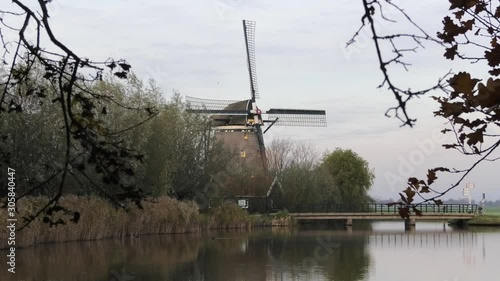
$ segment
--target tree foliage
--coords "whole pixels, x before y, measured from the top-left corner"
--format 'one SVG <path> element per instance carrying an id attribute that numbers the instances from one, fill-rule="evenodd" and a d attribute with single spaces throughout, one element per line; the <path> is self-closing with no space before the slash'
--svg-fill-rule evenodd
<path id="1" fill-rule="evenodd" d="M 367 192 L 372 185 L 375 177 L 373 170 L 369 167 L 369 163 L 356 153 L 351 150 L 338 148 L 332 152 L 325 154 L 322 162 L 321 167 L 331 178 L 333 181 L 333 187 L 338 191 L 333 193 L 340 202 L 347 203 L 368 203 L 369 199 Z"/>
<path id="2" fill-rule="evenodd" d="M 220 143 L 216 141 L 210 127 L 210 121 L 202 116 L 188 112 L 178 93 L 174 93 L 170 101 L 165 101 L 153 80 L 146 84 L 131 73 L 125 83 L 117 78 L 104 76 L 102 80 L 92 85 L 91 90 L 97 93 L 112 96 L 119 104 L 109 104 L 106 108 L 106 119 L 103 124 L 109 130 L 122 133 L 121 143 L 133 151 L 141 151 L 141 161 L 129 163 L 134 175 L 126 180 L 145 194 L 154 196 L 167 195 L 182 200 L 195 200 L 211 180 L 211 176 L 225 169 L 230 157 Z M 28 193 L 39 180 L 43 180 L 47 175 L 56 173 L 64 164 L 64 152 L 61 148 L 64 143 L 64 131 L 61 117 L 58 113 L 56 103 L 33 104 L 30 109 L 14 114 L 6 114 L 6 118 L 1 119 L 0 129 L 7 137 L 3 147 L 10 152 L 17 166 L 22 167 L 17 174 L 17 192 L 21 194 Z M 82 160 L 71 161 L 70 174 L 63 187 L 65 195 L 69 193 L 84 195 L 96 194 L 104 197 L 113 196 L 119 197 L 121 193 L 120 187 L 107 182 L 100 175 L 102 169 L 110 169 L 105 163 L 90 163 L 84 159 L 91 155 L 82 147 L 74 147 L 75 153 L 82 155 Z M 140 112 L 128 109 L 133 105 L 156 107 L 158 112 L 155 118 L 138 126 L 129 126 L 142 116 Z M 43 187 L 28 194 L 49 196 L 59 188 L 56 184 L 49 182 Z M 116 202 L 123 203 L 123 198 L 116 198 Z M 148 114 L 143 112 L 143 118 L 147 118 Z M 55 94 L 49 90 L 48 95 Z"/>
<path id="3" fill-rule="evenodd" d="M 186 112 L 186 105 L 182 102 L 178 93 L 173 97 L 171 102 L 161 107 L 159 116 L 152 121 L 150 131 L 144 147 L 147 158 L 145 164 L 144 185 L 152 189 L 153 195 L 168 195 L 183 200 L 187 199 L 191 200 L 196 198 L 206 189 L 206 185 L 212 181 L 212 177 L 221 171 L 224 171 L 231 157 L 220 143 L 216 141 L 211 130 L 210 120 L 203 116 Z"/>
<path id="4" fill-rule="evenodd" d="M 39 216 L 44 215 L 44 221 L 51 222 L 52 215 L 58 212 L 68 213 L 76 221 L 79 216 L 78 212 L 71 211 L 59 206 L 58 202 L 70 180 L 78 182 L 78 174 L 85 178 L 88 166 L 94 167 L 93 171 L 99 176 L 101 182 L 113 187 L 114 192 L 105 189 L 99 184 L 92 182 L 95 188 L 101 189 L 101 193 L 111 200 L 118 206 L 123 206 L 119 201 L 130 200 L 139 204 L 144 195 L 143 191 L 132 184 L 134 173 L 134 163 L 141 160 L 143 156 L 129 147 L 124 141 L 121 134 L 127 128 L 117 131 L 108 126 L 107 109 L 112 103 L 123 107 L 115 97 L 94 91 L 93 86 L 102 79 L 105 68 L 109 69 L 114 76 L 122 79 L 126 79 L 132 67 L 124 60 L 116 60 L 110 59 L 104 62 L 96 62 L 78 55 L 58 39 L 50 24 L 49 6 L 51 1 L 36 1 L 36 5 L 29 5 L 24 1 L 14 0 L 8 5 L 3 6 L 0 10 L 2 17 L 0 29 L 0 38 L 3 45 L 1 78 L 0 79 L 0 115 L 3 119 L 12 114 L 24 114 L 17 121 L 22 123 L 26 116 L 34 117 L 44 109 L 48 109 L 54 116 L 58 116 L 50 126 L 56 131 L 61 133 L 55 136 L 62 139 L 58 147 L 47 148 L 63 152 L 55 154 L 63 161 L 50 162 L 45 158 L 44 163 L 43 174 L 25 174 L 24 180 L 29 182 L 30 189 L 18 194 L 17 200 L 42 191 L 50 196 L 49 202 L 31 216 L 25 218 L 26 225 Z M 12 145 L 17 145 L 9 134 L 2 132 L 1 139 L 0 154 L 3 166 L 16 166 L 17 159 L 12 157 Z M 41 157 L 46 153 L 35 147 L 30 140 L 33 136 L 26 134 L 22 141 L 26 141 L 23 148 Z M 128 109 L 147 113 L 145 119 L 152 118 L 156 113 L 152 107 L 134 107 Z M 137 117 L 131 127 L 144 121 Z M 40 124 L 39 130 L 44 130 L 49 124 Z M 47 107 L 47 103 L 52 103 L 54 107 Z"/>
<path id="5" fill-rule="evenodd" d="M 368 192 L 373 183 L 374 175 L 367 161 L 350 149 L 337 149 L 332 152 L 324 154 L 323 158 L 319 158 L 313 146 L 305 144 L 296 143 L 288 139 L 274 139 L 267 151 L 269 167 L 278 174 L 280 186 L 273 194 L 273 201 L 278 208 L 285 208 L 291 205 L 300 204 L 331 204 L 368 203 L 370 200 Z"/>

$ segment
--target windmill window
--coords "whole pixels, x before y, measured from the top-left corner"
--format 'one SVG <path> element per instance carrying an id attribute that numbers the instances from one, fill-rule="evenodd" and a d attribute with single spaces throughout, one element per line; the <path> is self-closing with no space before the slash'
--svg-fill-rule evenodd
<path id="1" fill-rule="evenodd" d="M 240 151 L 240 157 L 242 158 L 246 158 L 246 151 Z"/>

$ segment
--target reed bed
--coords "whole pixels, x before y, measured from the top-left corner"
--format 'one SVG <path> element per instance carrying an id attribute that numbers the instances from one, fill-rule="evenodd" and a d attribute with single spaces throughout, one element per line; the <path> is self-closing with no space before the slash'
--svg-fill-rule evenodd
<path id="1" fill-rule="evenodd" d="M 289 216 L 251 216 L 235 204 L 226 202 L 214 208 L 207 214 L 201 214 L 195 202 L 183 202 L 165 196 L 144 201 L 142 211 L 133 204 L 128 205 L 129 211 L 115 208 L 110 202 L 95 196 L 84 197 L 72 195 L 61 197 L 60 204 L 73 210 L 78 210 L 81 215 L 80 221 L 76 223 L 71 222 L 66 218 L 67 225 L 51 226 L 39 220 L 35 220 L 26 228 L 16 233 L 16 247 L 25 247 L 37 244 L 73 241 L 83 241 L 130 236 L 134 236 L 154 234 L 168 234 L 197 232 L 210 229 L 227 229 L 231 228 L 248 229 L 254 226 L 276 226 L 291 225 L 291 220 Z M 17 205 L 19 210 L 18 219 L 18 224 L 22 222 L 21 217 L 30 214 L 47 202 L 48 198 L 42 197 L 23 198 Z M 7 229 L 3 227 L 0 231 L 0 249 L 7 249 Z M 0 209 L 0 219 L 5 221 L 7 214 L 6 209 Z"/>

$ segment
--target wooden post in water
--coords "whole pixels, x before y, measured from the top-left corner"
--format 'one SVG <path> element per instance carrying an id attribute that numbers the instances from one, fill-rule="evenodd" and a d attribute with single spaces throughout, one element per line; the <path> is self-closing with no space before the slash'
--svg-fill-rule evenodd
<path id="1" fill-rule="evenodd" d="M 414 218 L 409 218 L 411 219 L 405 219 L 405 231 L 415 231 L 415 228 L 416 222 Z"/>
<path id="2" fill-rule="evenodd" d="M 349 218 L 345 220 L 345 225 L 346 227 L 351 226 L 352 226 L 352 218 Z"/>
<path id="3" fill-rule="evenodd" d="M 346 224 L 345 229 L 348 234 L 352 234 L 352 225 L 347 225 Z"/>

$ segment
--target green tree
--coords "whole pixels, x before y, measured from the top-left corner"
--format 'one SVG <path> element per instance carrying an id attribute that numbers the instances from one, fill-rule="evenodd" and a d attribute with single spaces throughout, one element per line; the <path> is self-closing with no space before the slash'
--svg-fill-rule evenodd
<path id="1" fill-rule="evenodd" d="M 23 113 L 3 114 L 0 120 L 0 131 L 2 135 L 1 147 L 0 150 L 4 150 L 8 152 L 1 160 L 15 159 L 14 165 L 23 168 L 16 171 L 16 187 L 18 194 L 26 192 L 32 184 L 43 180 L 47 174 L 52 174 L 63 166 L 64 158 L 63 149 L 64 137 L 63 122 L 59 117 L 58 107 L 54 103 L 41 101 L 36 97 L 32 95 L 18 97 L 24 109 Z M 35 69 L 31 74 L 31 78 L 28 83 L 22 85 L 18 85 L 17 90 L 23 92 L 35 86 L 49 86 L 41 77 L 44 73 L 39 69 Z M 52 99 L 56 98 L 55 93 L 49 89 L 43 93 L 48 99 Z M 45 194 L 40 190 L 36 190 L 33 194 Z"/>
<path id="2" fill-rule="evenodd" d="M 300 163 L 294 163 L 287 167 L 280 175 L 280 183 L 281 189 L 277 188 L 274 198 L 277 207 L 285 207 L 296 204 L 300 205 L 303 204 L 320 204 L 324 199 L 322 192 L 321 192 L 324 185 L 320 185 L 321 180 L 323 180 L 324 174 L 321 174 L 319 170 L 307 166 Z"/>
<path id="3" fill-rule="evenodd" d="M 367 193 L 374 181 L 374 175 L 373 170 L 369 167 L 369 163 L 356 153 L 351 150 L 338 148 L 332 152 L 325 154 L 323 161 L 320 167 L 327 174 L 331 176 L 331 185 L 328 194 L 331 202 L 354 203 L 368 203 L 370 200 Z"/>
<path id="4" fill-rule="evenodd" d="M 366 203 L 371 201 L 367 193 L 374 181 L 374 174 L 367 161 L 351 150 L 345 149 L 337 149 L 330 153 L 325 153 L 322 159 L 317 159 L 314 146 L 297 143 L 287 139 L 274 139 L 267 151 L 270 169 L 278 175 L 280 185 L 273 193 L 273 201 L 278 208 L 286 208 L 291 205 L 314 204 Z"/>
<path id="5" fill-rule="evenodd" d="M 151 133 L 144 147 L 146 158 L 145 167 L 146 171 L 144 183 L 151 188 L 154 195 L 169 195 L 179 199 L 194 199 L 196 195 L 203 191 L 213 175 L 224 169 L 230 157 L 222 146 L 215 139 L 210 124 L 210 120 L 201 115 L 188 112 L 178 93 L 176 93 L 170 102 L 161 107 L 159 116 L 151 124 Z"/>
<path id="6" fill-rule="evenodd" d="M 274 188 L 272 195 L 274 206 L 278 208 L 286 208 L 291 205 L 298 204 L 318 204 L 322 202 L 323 198 L 321 191 L 324 185 L 320 185 L 321 182 L 325 182 L 324 175 L 317 169 L 318 161 L 318 155 L 312 145 L 295 142 L 289 139 L 281 139 L 277 138 L 272 140 L 271 144 L 267 147 L 266 152 L 268 161 L 268 165 L 271 175 L 277 175 L 278 179 L 279 185 Z"/>

